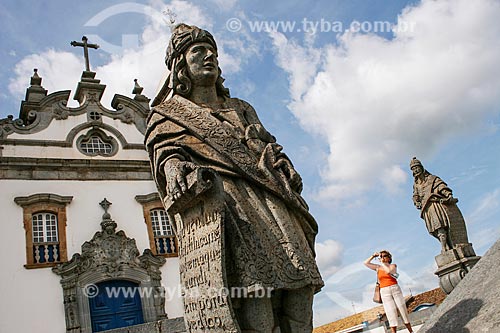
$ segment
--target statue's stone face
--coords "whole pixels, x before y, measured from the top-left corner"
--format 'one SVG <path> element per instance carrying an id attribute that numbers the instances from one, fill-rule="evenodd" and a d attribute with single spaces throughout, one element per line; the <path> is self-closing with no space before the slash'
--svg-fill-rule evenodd
<path id="1" fill-rule="evenodd" d="M 413 176 L 416 177 L 417 177 L 423 174 L 423 167 L 422 167 L 418 165 L 416 165 L 411 168 Z"/>
<path id="2" fill-rule="evenodd" d="M 193 85 L 206 86 L 214 85 L 219 74 L 218 71 L 218 65 L 217 52 L 211 44 L 203 42 L 204 43 L 196 43 L 192 45 L 186 50 L 185 55 L 188 70 L 188 74 L 191 80 Z"/>

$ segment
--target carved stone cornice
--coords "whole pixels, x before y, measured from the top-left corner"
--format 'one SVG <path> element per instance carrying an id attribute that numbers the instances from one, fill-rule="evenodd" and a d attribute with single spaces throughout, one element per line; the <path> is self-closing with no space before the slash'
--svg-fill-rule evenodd
<path id="1" fill-rule="evenodd" d="M 146 119 L 149 112 L 149 99 L 142 95 L 137 95 L 133 98 L 116 94 L 111 103 L 114 110 L 108 109 L 100 103 L 100 99 L 105 88 L 105 85 L 99 84 L 98 80 L 86 78 L 82 74 L 82 81 L 78 84 L 77 96 L 80 103 L 80 107 L 67 107 L 68 100 L 71 92 L 70 90 L 59 91 L 46 95 L 46 91 L 39 85 L 33 85 L 27 89 L 26 99 L 21 102 L 20 114 L 19 119 L 15 119 L 11 116 L 0 120 L 0 139 L 5 138 L 14 133 L 23 134 L 31 134 L 39 132 L 47 128 L 54 119 L 59 120 L 66 119 L 71 116 L 77 116 L 88 112 L 95 111 L 102 115 L 112 119 L 116 119 L 128 124 L 134 124 L 139 131 L 144 134 L 146 127 Z"/>
<path id="2" fill-rule="evenodd" d="M 83 159 L 36 158 L 16 157 L 1 157 L 0 170 L 0 178 L 5 179 L 53 180 L 141 180 L 148 181 L 152 180 L 150 165 L 149 161 L 141 160 Z"/>
<path id="3" fill-rule="evenodd" d="M 135 198 L 136 201 L 142 204 L 144 204 L 157 201 L 161 201 L 160 197 L 157 191 L 152 193 L 144 195 L 136 195 Z"/>
<path id="4" fill-rule="evenodd" d="M 14 198 L 15 203 L 22 207 L 32 205 L 38 203 L 50 203 L 62 205 L 67 205 L 72 201 L 73 197 L 71 196 L 61 196 L 56 194 L 50 193 L 41 193 L 23 197 L 18 197 Z"/>

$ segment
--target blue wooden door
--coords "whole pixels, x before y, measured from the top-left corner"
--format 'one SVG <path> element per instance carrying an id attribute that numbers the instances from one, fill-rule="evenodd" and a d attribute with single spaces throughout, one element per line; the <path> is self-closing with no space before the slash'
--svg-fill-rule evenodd
<path id="1" fill-rule="evenodd" d="M 140 293 L 138 291 L 138 284 L 124 280 L 115 280 L 102 282 L 97 284 L 99 291 L 96 297 L 89 298 L 92 328 L 92 332 L 98 332 L 106 330 L 140 324 L 144 322 L 143 317 Z"/>

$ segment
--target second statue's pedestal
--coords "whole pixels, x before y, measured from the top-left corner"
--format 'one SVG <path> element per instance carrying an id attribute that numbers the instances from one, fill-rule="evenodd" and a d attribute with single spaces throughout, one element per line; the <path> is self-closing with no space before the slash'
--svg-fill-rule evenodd
<path id="1" fill-rule="evenodd" d="M 440 287 L 446 294 L 450 294 L 455 287 L 472 268 L 481 257 L 476 256 L 471 243 L 467 244 L 460 244 L 454 249 L 446 251 L 435 257 L 438 268 L 435 273 L 440 278 Z"/>

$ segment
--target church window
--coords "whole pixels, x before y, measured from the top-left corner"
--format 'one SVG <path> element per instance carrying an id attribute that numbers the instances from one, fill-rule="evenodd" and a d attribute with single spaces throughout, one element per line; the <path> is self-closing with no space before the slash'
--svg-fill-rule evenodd
<path id="1" fill-rule="evenodd" d="M 33 246 L 34 263 L 59 262 L 59 245 L 57 227 L 57 215 L 49 212 L 44 212 L 42 213 L 36 213 L 32 214 L 32 224 Z"/>
<path id="2" fill-rule="evenodd" d="M 148 195 L 140 195 L 136 196 L 136 200 L 143 205 L 143 213 L 146 225 L 147 225 L 150 243 L 150 247 L 153 253 L 157 255 L 162 255 L 168 257 L 174 257 L 178 256 L 177 239 L 171 222 L 165 210 L 157 193 L 153 193 Z"/>
<path id="3" fill-rule="evenodd" d="M 90 155 L 100 154 L 103 155 L 108 155 L 112 152 L 112 148 L 111 144 L 103 142 L 101 138 L 97 136 L 91 136 L 89 140 L 87 141 L 82 141 L 80 144 L 81 150 Z"/>
<path id="4" fill-rule="evenodd" d="M 90 119 L 91 120 L 96 121 L 101 119 L 101 115 L 100 113 L 95 111 L 91 111 L 88 116 Z"/>
<path id="5" fill-rule="evenodd" d="M 72 196 L 60 196 L 55 194 L 43 193 L 24 197 L 17 197 L 13 200 L 23 208 L 23 222 L 26 233 L 26 263 L 25 267 L 29 269 L 34 268 L 50 267 L 62 262 L 67 261 L 66 238 L 66 207 L 72 200 Z"/>
<path id="6" fill-rule="evenodd" d="M 99 155 L 108 157 L 114 155 L 117 151 L 118 145 L 115 139 L 110 136 L 108 136 L 102 131 L 98 129 L 92 129 L 86 134 L 79 137 L 77 141 L 77 146 L 80 152 L 86 155 L 91 156 L 95 156 Z"/>
<path id="7" fill-rule="evenodd" d="M 157 254 L 170 254 L 175 253 L 175 235 L 165 210 L 162 208 L 158 208 L 150 210 L 151 226 L 152 230 Z"/>
<path id="8" fill-rule="evenodd" d="M 170 236 L 174 234 L 172 227 L 169 221 L 165 209 L 154 209 L 150 211 L 150 215 L 152 223 L 153 232 L 155 236 Z"/>

